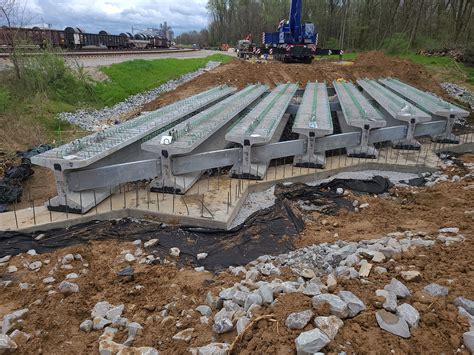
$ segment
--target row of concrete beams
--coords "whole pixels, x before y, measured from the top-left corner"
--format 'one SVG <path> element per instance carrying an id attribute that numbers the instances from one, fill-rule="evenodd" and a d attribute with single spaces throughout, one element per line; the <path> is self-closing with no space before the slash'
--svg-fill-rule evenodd
<path id="1" fill-rule="evenodd" d="M 327 87 L 325 83 L 313 83 L 309 82 L 306 86 L 303 96 L 292 127 L 292 131 L 299 134 L 299 138 L 307 141 L 305 154 L 295 156 L 294 161 L 294 166 L 314 167 L 321 168 L 325 166 L 326 159 L 325 152 L 315 152 L 315 143 L 316 139 L 322 137 L 333 134 L 333 125 Z"/>
<path id="2" fill-rule="evenodd" d="M 48 203 L 52 210 L 66 210 L 84 213 L 106 198 L 120 183 L 158 176 L 157 166 L 153 169 L 141 169 L 142 162 L 156 157 L 140 148 L 142 141 L 147 140 L 173 124 L 233 93 L 237 89 L 227 86 L 219 86 L 120 124 L 33 157 L 32 163 L 52 169 L 54 173 L 58 195 Z M 129 169 L 122 169 L 120 174 L 110 175 L 107 166 L 123 164 Z"/>
<path id="3" fill-rule="evenodd" d="M 203 113 L 200 119 L 199 114 L 180 125 L 172 124 L 152 135 L 157 136 L 153 145 L 144 144 L 142 148 L 154 146 L 150 151 L 142 149 L 141 143 L 149 140 L 150 135 L 133 144 L 136 149 L 121 149 L 129 154 L 121 154 L 119 159 L 104 158 L 91 165 L 86 169 L 70 170 L 69 177 L 65 183 L 67 191 L 83 191 L 80 195 L 80 209 L 74 199 L 69 198 L 66 203 L 70 212 L 84 212 L 90 207 L 91 191 L 93 192 L 93 203 L 101 202 L 99 195 L 102 191 L 108 192 L 119 183 L 151 178 L 163 179 L 165 169 L 170 170 L 167 185 L 162 183 L 161 188 L 179 189 L 179 181 L 174 180 L 190 174 L 193 178 L 189 182 L 183 181 L 181 187 L 183 192 L 189 188 L 202 171 L 213 168 L 241 165 L 244 154 L 244 147 L 225 149 L 225 132 L 239 118 L 239 114 L 227 121 L 224 114 L 221 116 L 223 125 L 219 125 L 212 117 L 223 112 L 218 107 L 212 106 L 206 110 L 209 115 Z M 355 148 L 365 153 L 361 146 L 371 147 L 375 143 L 390 141 L 395 142 L 404 140 L 411 135 L 408 125 L 399 114 L 397 119 L 405 124 L 378 128 L 373 127 L 372 122 L 380 125 L 379 119 L 374 119 L 367 103 L 369 94 L 364 91 L 364 97 L 351 83 L 348 88 L 338 88 L 338 83 L 334 84 L 340 100 L 329 103 L 330 111 L 339 112 L 338 118 L 347 124 L 340 134 L 332 135 L 332 123 L 327 108 L 328 104 L 327 89 L 323 83 L 308 83 L 300 105 L 288 105 L 287 113 L 297 113 L 293 130 L 300 134 L 300 139 L 275 143 L 273 137 L 265 144 L 256 144 L 251 146 L 250 164 L 268 164 L 272 159 L 293 156 L 306 156 L 309 150 L 314 153 L 344 148 L 349 152 Z M 413 137 L 424 136 L 438 137 L 446 134 L 447 124 L 446 119 L 415 124 Z M 237 94 L 228 98 L 221 107 L 228 106 L 241 114 L 244 109 L 254 104 L 267 88 L 260 86 L 260 92 L 250 95 L 255 88 L 243 89 L 245 101 L 236 108 L 232 104 Z M 309 148 L 308 141 L 312 134 L 316 137 L 313 146 Z M 383 109 L 374 111 L 387 118 L 387 110 Z M 463 110 L 454 107 L 450 110 L 463 114 Z M 393 106 L 386 106 L 389 111 L 397 111 Z M 250 124 L 251 131 L 259 126 L 256 124 Z M 172 149 L 174 139 L 176 151 Z M 316 161 L 308 158 L 308 163 Z M 72 158 L 70 162 L 78 162 Z M 208 127 L 201 130 L 201 126 Z M 382 104 L 377 104 L 380 109 Z"/>
<path id="4" fill-rule="evenodd" d="M 373 99 L 378 107 L 384 114 L 384 118 L 388 126 L 400 125 L 400 121 L 405 122 L 408 126 L 407 135 L 404 140 L 393 142 L 395 148 L 415 150 L 420 149 L 421 145 L 415 140 L 413 136 L 416 124 L 431 121 L 431 116 L 426 113 L 382 85 L 376 81 L 367 79 L 363 80 L 358 80 L 357 83 L 368 97 Z"/>
<path id="5" fill-rule="evenodd" d="M 171 166 L 171 158 L 174 156 L 226 148 L 225 134 L 228 128 L 239 118 L 239 114 L 267 91 L 268 87 L 264 85 L 249 85 L 249 86 L 202 112 L 175 126 L 168 132 L 160 135 L 142 144 L 142 149 L 153 153 L 161 158 L 161 176 L 152 183 L 151 191 L 175 191 L 179 193 L 185 193 L 201 175 L 200 171 L 184 174 L 177 176 L 172 173 Z"/>
<path id="6" fill-rule="evenodd" d="M 459 139 L 451 133 L 454 125 L 456 118 L 461 118 L 469 116 L 469 112 L 443 100 L 440 98 L 430 93 L 418 89 L 394 78 L 387 78 L 378 81 L 399 95 L 405 98 L 410 102 L 433 116 L 433 120 L 447 120 L 447 127 L 445 132 L 436 138 L 436 141 L 443 143 L 459 143 Z"/>
<path id="7" fill-rule="evenodd" d="M 369 139 L 370 131 L 377 128 L 386 127 L 386 122 L 382 115 L 359 90 L 353 83 L 342 81 L 334 81 L 333 85 L 336 91 L 342 112 L 338 110 L 337 115 L 342 132 L 362 131 L 360 145 L 352 148 L 347 148 L 347 156 L 376 158 L 378 154 L 377 150 L 373 146 L 369 145 Z"/>
<path id="8" fill-rule="evenodd" d="M 251 164 L 251 152 L 252 146 L 267 144 L 279 140 L 287 123 L 289 116 L 286 111 L 298 88 L 298 84 L 292 84 L 288 83 L 279 85 L 268 95 L 262 100 L 244 117 L 239 121 L 229 130 L 225 136 L 226 141 L 242 144 L 243 148 L 243 153 L 241 162 L 233 166 L 231 172 L 232 176 L 238 176 L 262 179 L 265 175 L 268 167 L 269 161 L 256 164 Z"/>

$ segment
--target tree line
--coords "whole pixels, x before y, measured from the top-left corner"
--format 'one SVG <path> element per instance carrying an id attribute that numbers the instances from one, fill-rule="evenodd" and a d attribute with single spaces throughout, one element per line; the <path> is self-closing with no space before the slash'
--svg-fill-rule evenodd
<path id="1" fill-rule="evenodd" d="M 303 21 L 315 23 L 319 37 L 319 47 L 340 48 L 348 50 L 361 50 L 386 48 L 395 50 L 447 48 L 474 46 L 474 0 L 304 0 L 303 5 Z M 207 6 L 209 17 L 208 29 L 185 33 L 177 37 L 177 43 L 188 44 L 196 43 L 202 46 L 217 46 L 228 42 L 231 46 L 251 33 L 255 42 L 260 44 L 262 32 L 276 31 L 279 23 L 282 19 L 288 19 L 289 14 L 290 0 L 208 0 Z"/>

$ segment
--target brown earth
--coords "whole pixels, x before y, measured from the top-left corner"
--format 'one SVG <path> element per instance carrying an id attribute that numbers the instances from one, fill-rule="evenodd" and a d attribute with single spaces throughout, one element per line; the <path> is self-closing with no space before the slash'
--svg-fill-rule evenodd
<path id="1" fill-rule="evenodd" d="M 340 211 L 335 217 L 319 216 L 315 212 L 311 217 L 315 222 L 309 223 L 297 240 L 298 247 L 333 240 L 333 232 L 339 233 L 340 239 L 356 241 L 371 238 L 378 238 L 389 232 L 410 230 L 426 232 L 435 237 L 439 227 L 458 226 L 467 240 L 447 246 L 439 242 L 432 248 L 419 248 L 397 255 L 391 260 L 378 264 L 388 269 L 388 273 L 380 275 L 372 272 L 364 285 L 358 280 L 340 280 L 336 292 L 341 289 L 350 290 L 364 301 L 368 309 L 353 319 L 347 320 L 337 336 L 325 349 L 328 354 L 336 352 L 386 354 L 392 350 L 396 353 L 454 353 L 461 345 L 462 333 L 468 330 L 466 320 L 459 317 L 458 312 L 452 302 L 458 295 L 474 300 L 474 228 L 473 217 L 463 213 L 474 208 L 474 183 L 468 179 L 455 183 L 440 183 L 431 188 L 393 188 L 387 197 L 365 196 L 350 197 L 369 203 L 369 207 L 358 212 Z M 237 336 L 235 332 L 217 336 L 211 331 L 212 317 L 209 325 L 201 324 L 195 307 L 204 303 L 207 291 L 217 294 L 222 287 L 228 287 L 241 279 L 226 272 L 216 275 L 194 272 L 190 267 L 178 268 L 173 261 L 166 265 L 149 265 L 133 264 L 136 275 L 133 281 L 125 282 L 118 279 L 115 273 L 126 265 L 120 257 L 123 250 L 133 250 L 132 243 L 117 241 L 92 242 L 37 256 L 23 254 L 13 257 L 8 265 L 16 265 L 20 271 L 8 275 L 5 267 L 0 267 L 0 276 L 13 278 L 15 284 L 0 289 L 1 298 L 0 317 L 14 310 L 27 307 L 31 309 L 20 328 L 34 336 L 28 343 L 20 345 L 21 353 L 28 354 L 97 353 L 99 332 L 84 333 L 79 330 L 79 324 L 90 316 L 90 312 L 96 302 L 106 300 L 113 304 L 125 304 L 124 316 L 143 325 L 144 329 L 133 346 L 154 346 L 163 354 L 186 353 L 189 348 L 222 341 L 232 342 Z M 294 340 L 302 330 L 289 330 L 284 324 L 289 313 L 311 308 L 310 298 L 299 294 L 289 294 L 279 297 L 275 306 L 262 308 L 256 315 L 273 315 L 256 323 L 235 345 L 234 353 L 251 354 L 275 353 L 285 354 L 294 352 Z M 400 277 L 399 271 L 408 269 L 419 270 L 422 275 L 421 280 L 406 283 L 414 295 L 405 302 L 412 304 L 421 313 L 421 323 L 409 339 L 402 339 L 379 329 L 374 314 L 379 307 L 374 295 L 375 290 L 390 282 L 392 277 Z M 85 271 L 76 281 L 81 292 L 67 297 L 60 294 L 48 295 L 42 280 L 66 253 L 80 253 L 89 267 L 82 266 L 80 261 L 73 261 L 74 270 L 58 269 L 54 274 L 56 286 L 68 273 Z M 449 287 L 449 296 L 434 299 L 422 295 L 419 291 L 432 281 Z M 172 336 L 179 331 L 191 327 L 195 329 L 192 340 L 188 343 L 173 340 Z M 37 272 L 29 271 L 22 266 L 23 261 L 47 260 L 51 262 Z M 175 318 L 164 322 L 159 314 L 170 302 L 169 315 Z M 293 281 L 296 277 L 290 270 L 284 269 L 280 279 Z M 20 290 L 17 282 L 27 282 L 32 285 L 28 290 Z M 125 341 L 126 332 L 120 331 L 114 340 Z M 331 226 L 322 226 L 318 221 L 328 219 Z M 316 315 L 325 315 L 326 310 L 314 310 Z M 466 162 L 474 160 L 471 155 L 463 157 Z M 182 322 L 179 329 L 173 325 L 178 321 Z M 41 304 L 32 304 L 37 300 L 41 300 Z M 454 170 L 447 173 L 452 174 L 460 172 Z M 335 221 L 340 227 L 332 227 Z M 314 328 L 309 324 L 305 330 Z M 137 289 L 138 284 L 145 288 Z"/>
<path id="2" fill-rule="evenodd" d="M 282 82 L 298 82 L 303 86 L 309 81 L 326 81 L 330 86 L 333 80 L 341 79 L 353 81 L 362 78 L 371 78 L 376 79 L 389 76 L 396 77 L 419 88 L 447 97 L 444 91 L 430 73 L 422 66 L 411 61 L 393 57 L 389 57 L 380 52 L 368 52 L 358 55 L 353 64 L 349 62 L 342 65 L 335 61 L 324 60 L 316 61 L 311 64 L 287 64 L 279 62 L 255 62 L 236 60 L 221 66 L 181 86 L 176 90 L 162 95 L 158 98 L 145 106 L 145 110 L 150 111 L 188 96 L 196 94 L 213 86 L 225 84 L 242 88 L 249 84 L 260 83 L 273 87 Z"/>

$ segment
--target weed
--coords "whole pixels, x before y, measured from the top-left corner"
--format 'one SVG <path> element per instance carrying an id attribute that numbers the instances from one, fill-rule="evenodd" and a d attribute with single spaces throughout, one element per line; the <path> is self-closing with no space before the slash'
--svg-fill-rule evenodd
<path id="1" fill-rule="evenodd" d="M 0 113 L 2 113 L 6 111 L 9 105 L 10 101 L 10 94 L 8 90 L 8 89 L 0 87 Z"/>

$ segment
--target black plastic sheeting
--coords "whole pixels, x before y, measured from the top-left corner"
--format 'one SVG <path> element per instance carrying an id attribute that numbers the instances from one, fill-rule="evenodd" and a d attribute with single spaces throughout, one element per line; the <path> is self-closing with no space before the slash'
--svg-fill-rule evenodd
<path id="1" fill-rule="evenodd" d="M 17 151 L 16 155 L 19 157 L 29 159 L 34 156 L 45 152 L 53 148 L 53 146 L 52 145 L 44 144 L 40 144 L 42 145 L 34 146 L 34 147 L 24 151 Z"/>
<path id="2" fill-rule="evenodd" d="M 353 209 L 352 202 L 347 200 L 344 196 L 331 191 L 331 190 L 326 191 L 319 186 L 311 186 L 301 183 L 294 183 L 294 184 L 287 186 L 278 183 L 275 188 L 275 195 L 278 199 L 291 201 L 297 203 L 295 207 L 302 211 L 316 211 L 328 215 L 335 215 L 340 208 Z"/>
<path id="3" fill-rule="evenodd" d="M 170 247 L 178 247 L 181 251 L 180 262 L 185 263 L 191 262 L 196 265 L 203 266 L 208 270 L 219 270 L 232 265 L 243 265 L 263 254 L 275 254 L 284 253 L 293 249 L 292 237 L 296 236 L 304 227 L 302 219 L 295 214 L 285 201 L 278 201 L 276 205 L 270 208 L 259 211 L 250 216 L 243 224 L 229 231 L 219 230 L 213 230 L 191 227 L 175 227 L 167 226 L 163 227 L 158 224 L 145 222 L 137 223 L 127 219 L 116 221 L 96 221 L 72 227 L 68 229 L 55 229 L 44 232 L 29 233 L 13 232 L 0 232 L 0 257 L 7 255 L 14 255 L 34 249 L 39 253 L 47 253 L 59 248 L 80 244 L 90 241 L 107 240 L 132 241 L 138 239 L 145 241 L 156 238 L 160 242 L 147 251 L 162 257 L 168 255 Z M 208 257 L 197 262 L 196 255 L 203 252 L 208 253 Z M 35 236 L 42 233 L 46 236 L 40 240 L 35 240 Z"/>
<path id="4" fill-rule="evenodd" d="M 11 204 L 20 201 L 23 191 L 20 184 L 34 174 L 31 163 L 30 158 L 53 148 L 52 146 L 43 144 L 24 151 L 17 151 L 16 155 L 22 158 L 20 165 L 10 167 L 4 174 L 4 177 L 0 179 L 0 213 L 7 211 L 8 204 Z"/>
<path id="5" fill-rule="evenodd" d="M 373 178 L 365 180 L 347 179 L 334 179 L 326 183 L 318 185 L 319 188 L 324 189 L 329 189 L 333 191 L 337 190 L 337 188 L 341 188 L 350 190 L 356 192 L 362 193 L 377 194 L 381 194 L 386 192 L 392 187 L 392 183 L 388 179 L 381 176 L 374 176 Z"/>
<path id="6" fill-rule="evenodd" d="M 181 250 L 180 263 L 204 266 L 206 270 L 217 271 L 231 266 L 244 265 L 262 255 L 268 254 L 275 255 L 287 252 L 294 249 L 293 239 L 304 229 L 302 216 L 294 206 L 302 203 L 318 207 L 324 206 L 321 212 L 335 214 L 339 208 L 352 208 L 352 204 L 341 195 L 332 191 L 339 186 L 359 192 L 381 193 L 387 191 L 390 184 L 382 176 L 364 181 L 344 180 L 338 179 L 320 186 L 310 186 L 298 183 L 287 186 L 279 184 L 275 188 L 276 202 L 274 206 L 256 212 L 249 216 L 244 223 L 231 230 L 216 230 L 185 226 L 166 226 L 149 222 L 134 222 L 129 219 L 106 221 L 96 221 L 78 225 L 66 229 L 62 228 L 50 230 L 45 232 L 25 233 L 10 231 L 0 232 L 0 257 L 7 255 L 14 255 L 34 249 L 39 253 L 47 253 L 59 248 L 86 243 L 90 241 L 110 240 L 125 241 L 158 239 L 160 242 L 146 251 L 161 257 L 168 256 L 170 248 L 177 247 Z M 196 257 L 200 253 L 208 253 L 207 259 L 197 261 Z M 44 237 L 37 241 L 34 237 L 44 233 Z"/>
<path id="7" fill-rule="evenodd" d="M 400 181 L 401 183 L 405 183 L 407 185 L 415 187 L 421 187 L 426 185 L 427 180 L 423 177 L 417 177 L 419 178 L 414 178 L 407 181 L 407 180 Z"/>

